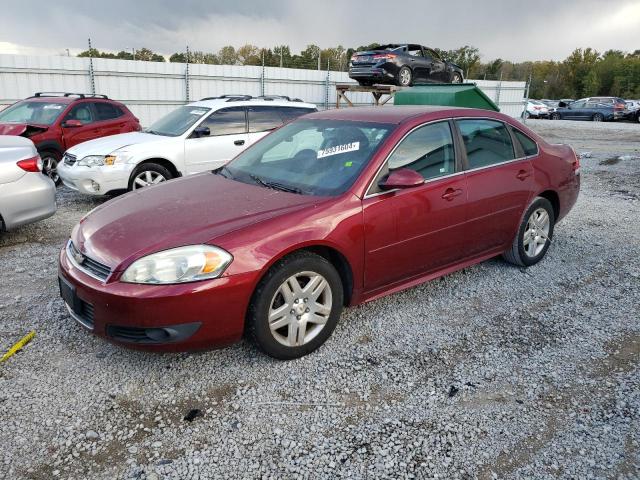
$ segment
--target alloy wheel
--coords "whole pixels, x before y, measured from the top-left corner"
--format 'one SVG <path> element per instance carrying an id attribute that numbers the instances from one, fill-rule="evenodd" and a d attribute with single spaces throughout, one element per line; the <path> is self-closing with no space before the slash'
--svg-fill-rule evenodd
<path id="1" fill-rule="evenodd" d="M 550 220 L 548 212 L 543 208 L 538 208 L 533 211 L 528 220 L 523 237 L 523 245 L 525 253 L 528 257 L 533 258 L 540 254 L 549 240 Z"/>
<path id="2" fill-rule="evenodd" d="M 330 285 L 322 275 L 311 271 L 304 271 L 291 276 L 284 281 L 276 291 L 270 303 L 268 315 L 268 322 L 271 333 L 277 342 L 287 347 L 296 347 L 306 344 L 311 341 L 323 330 L 331 314 L 333 297 Z"/>
<path id="3" fill-rule="evenodd" d="M 42 160 L 42 173 L 49 177 L 53 181 L 57 184 L 60 179 L 59 175 L 57 171 L 58 161 L 54 157 L 50 156 L 45 156 Z"/>
<path id="4" fill-rule="evenodd" d="M 451 83 L 462 83 L 462 79 L 460 75 L 456 73 L 455 75 L 454 73 Z"/>
<path id="5" fill-rule="evenodd" d="M 157 172 L 149 170 L 141 172 L 135 177 L 132 185 L 134 190 L 166 181 L 166 178 L 161 174 Z"/>
<path id="6" fill-rule="evenodd" d="M 401 87 L 402 86 L 406 86 L 410 85 L 411 81 L 411 71 L 407 68 L 403 68 L 400 72 L 400 78 L 399 78 Z"/>

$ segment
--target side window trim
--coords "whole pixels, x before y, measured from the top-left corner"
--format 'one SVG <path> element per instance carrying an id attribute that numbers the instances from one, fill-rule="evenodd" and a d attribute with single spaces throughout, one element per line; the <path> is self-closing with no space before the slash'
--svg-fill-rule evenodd
<path id="1" fill-rule="evenodd" d="M 517 158 L 514 160 L 519 160 L 536 157 L 540 154 L 540 149 L 538 143 L 528 135 L 516 127 L 509 124 L 506 124 L 509 131 L 511 135 L 514 146 L 517 147 Z M 536 148 L 536 152 L 531 155 L 527 155 L 522 144 L 516 135 L 516 132 L 531 140 L 535 144 Z"/>
<path id="2" fill-rule="evenodd" d="M 426 184 L 459 175 L 464 173 L 463 164 L 461 163 L 460 152 L 464 153 L 464 149 L 460 150 L 461 146 L 459 144 L 458 131 L 453 118 L 446 118 L 442 119 L 432 120 L 418 125 L 407 132 L 403 136 L 385 158 L 369 183 L 362 200 L 374 197 L 397 191 L 398 190 L 390 190 L 379 192 L 373 192 L 371 191 L 384 175 L 388 174 L 388 164 L 389 160 L 401 143 L 411 134 L 415 131 L 430 124 L 441 123 L 448 123 L 450 128 L 454 147 L 455 164 L 455 171 L 452 173 L 424 180 Z"/>

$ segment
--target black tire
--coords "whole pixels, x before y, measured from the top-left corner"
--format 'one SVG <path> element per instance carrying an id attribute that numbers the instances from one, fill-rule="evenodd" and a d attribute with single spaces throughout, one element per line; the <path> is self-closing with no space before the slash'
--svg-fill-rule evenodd
<path id="1" fill-rule="evenodd" d="M 560 120 L 561 118 L 560 114 L 556 113 L 552 113 L 550 117 L 552 121 L 553 120 Z"/>
<path id="2" fill-rule="evenodd" d="M 59 153 L 52 150 L 45 150 L 38 152 L 42 160 L 43 164 L 43 169 L 42 173 L 50 178 L 55 183 L 56 187 L 60 186 L 62 182 L 61 178 L 57 172 L 57 166 L 61 159 L 61 155 Z"/>
<path id="3" fill-rule="evenodd" d="M 407 87 L 412 85 L 413 81 L 413 77 L 412 70 L 406 66 L 401 67 L 396 76 L 396 82 L 398 86 Z"/>
<path id="4" fill-rule="evenodd" d="M 597 113 L 593 115 L 592 120 L 592 121 L 596 122 L 600 122 L 604 121 L 604 117 L 602 114 L 598 113 Z"/>
<path id="5" fill-rule="evenodd" d="M 302 251 L 290 255 L 280 260 L 272 267 L 258 285 L 255 290 L 248 310 L 246 332 L 249 337 L 267 354 L 272 357 L 283 360 L 298 358 L 308 354 L 320 347 L 329 337 L 335 328 L 339 320 L 343 306 L 344 295 L 342 282 L 338 273 L 332 264 L 324 258 L 310 252 Z M 282 344 L 274 337 L 269 326 L 268 315 L 272 302 L 276 301 L 276 296 L 281 285 L 292 276 L 302 272 L 314 272 L 323 276 L 331 291 L 332 300 L 330 313 L 324 326 L 315 337 L 306 343 L 296 346 L 286 346 Z"/>
<path id="6" fill-rule="evenodd" d="M 138 176 L 146 172 L 150 172 L 151 176 L 161 175 L 165 179 L 162 181 L 167 181 L 172 179 L 173 177 L 172 173 L 165 167 L 161 165 L 154 163 L 150 162 L 148 163 L 144 163 L 139 165 L 132 173 L 129 181 L 128 190 L 131 191 L 135 189 L 142 188 L 142 186 L 134 184 Z"/>
<path id="7" fill-rule="evenodd" d="M 451 79 L 451 83 L 463 83 L 464 80 L 462 74 L 461 74 L 458 72 L 453 72 L 452 78 Z"/>
<path id="8" fill-rule="evenodd" d="M 509 250 L 503 252 L 503 258 L 508 262 L 518 266 L 526 267 L 531 266 L 539 262 L 545 255 L 550 245 L 553 235 L 555 220 L 555 216 L 553 207 L 547 198 L 540 197 L 536 197 L 527 209 L 522 218 L 521 224 Z M 541 208 L 544 209 L 549 217 L 549 230 L 547 235 L 548 239 L 546 240 L 542 249 L 536 256 L 529 256 L 524 249 L 524 236 L 526 228 L 532 213 Z"/>

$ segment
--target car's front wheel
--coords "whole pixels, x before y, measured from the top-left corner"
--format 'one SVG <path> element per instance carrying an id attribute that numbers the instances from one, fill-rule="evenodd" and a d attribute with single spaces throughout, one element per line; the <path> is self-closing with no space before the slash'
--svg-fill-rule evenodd
<path id="1" fill-rule="evenodd" d="M 272 357 L 285 360 L 301 357 L 317 349 L 328 339 L 338 322 L 343 307 L 343 289 L 340 277 L 333 265 L 321 256 L 308 252 L 298 252 L 282 259 L 271 268 L 255 290 L 248 313 L 247 322 L 247 332 L 262 350 Z"/>
<path id="2" fill-rule="evenodd" d="M 411 68 L 404 66 L 398 71 L 396 79 L 398 85 L 405 87 L 411 86 L 413 80 Z"/>
<path id="3" fill-rule="evenodd" d="M 173 178 L 173 176 L 167 168 L 161 165 L 154 163 L 143 163 L 136 168 L 131 176 L 129 183 L 129 190 L 134 190 L 164 182 Z"/>
<path id="4" fill-rule="evenodd" d="M 554 120 L 560 120 L 561 118 L 560 114 L 556 113 L 552 113 L 551 115 L 551 119 Z"/>
<path id="5" fill-rule="evenodd" d="M 524 214 L 522 222 L 514 239 L 511 248 L 503 253 L 503 257 L 509 262 L 516 265 L 528 267 L 537 263 L 543 258 L 550 245 L 554 229 L 555 217 L 553 208 L 550 202 L 546 198 L 540 197 L 536 197 Z"/>

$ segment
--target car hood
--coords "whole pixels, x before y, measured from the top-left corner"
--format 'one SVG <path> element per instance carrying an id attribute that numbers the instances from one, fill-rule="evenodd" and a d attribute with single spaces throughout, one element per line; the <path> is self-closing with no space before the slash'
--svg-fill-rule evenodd
<path id="1" fill-rule="evenodd" d="M 5 135 L 22 136 L 29 137 L 35 134 L 40 133 L 46 131 L 49 127 L 40 125 L 24 123 L 0 123 L 0 135 Z"/>
<path id="2" fill-rule="evenodd" d="M 285 214 L 321 202 L 323 197 L 300 195 L 237 182 L 211 173 L 203 173 L 131 192 L 101 205 L 82 219 L 72 233 L 72 241 L 84 254 L 119 271 L 136 259 L 151 253 L 185 245 L 213 243 L 217 237 L 279 215 Z"/>
<path id="3" fill-rule="evenodd" d="M 89 155 L 106 155 L 125 147 L 129 147 L 133 148 L 134 146 L 152 142 L 160 142 L 173 140 L 177 137 L 167 137 L 141 132 L 131 132 L 108 136 L 84 142 L 69 149 L 68 152 L 80 158 Z"/>

